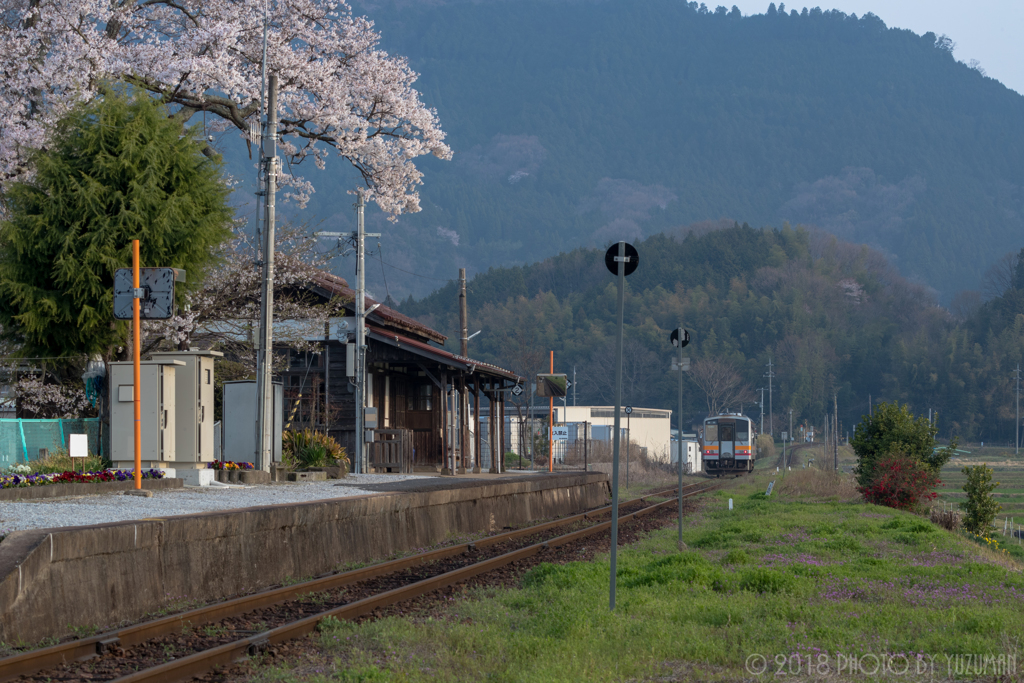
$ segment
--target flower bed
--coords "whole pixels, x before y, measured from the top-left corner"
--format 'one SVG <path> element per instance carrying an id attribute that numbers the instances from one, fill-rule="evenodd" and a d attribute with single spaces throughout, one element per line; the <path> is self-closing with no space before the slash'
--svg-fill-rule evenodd
<path id="1" fill-rule="evenodd" d="M 91 483 L 121 481 L 130 481 L 134 479 L 134 470 L 102 470 L 102 471 L 78 472 L 65 471 L 61 473 L 41 474 L 16 474 L 0 475 L 0 489 L 17 488 L 58 484 L 79 483 Z M 164 475 L 163 471 L 150 469 L 142 472 L 142 479 L 162 479 Z"/>
<path id="2" fill-rule="evenodd" d="M 208 469 L 219 470 L 251 470 L 255 469 L 253 463 L 247 462 L 219 461 L 214 461 L 209 463 L 208 464 Z"/>

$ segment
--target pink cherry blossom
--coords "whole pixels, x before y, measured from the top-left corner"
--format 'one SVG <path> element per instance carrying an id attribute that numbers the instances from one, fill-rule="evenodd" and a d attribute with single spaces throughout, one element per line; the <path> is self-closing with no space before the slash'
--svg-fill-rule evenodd
<path id="1" fill-rule="evenodd" d="M 231 0 L 0 0 L 0 177 L 10 180 L 27 175 L 26 152 L 44 146 L 53 122 L 75 104 L 95 98 L 104 82 L 125 81 L 162 97 L 184 124 L 204 110 L 218 132 L 237 128 L 240 145 L 248 142 L 249 122 L 259 116 L 264 3 Z M 303 206 L 314 188 L 310 181 L 292 173 L 296 164 L 309 158 L 321 170 L 333 154 L 362 173 L 367 198 L 391 216 L 419 210 L 418 186 L 422 177 L 413 160 L 428 153 L 447 160 L 452 156 L 434 110 L 423 105 L 412 86 L 417 77 L 404 58 L 391 56 L 378 48 L 379 36 L 369 19 L 353 16 L 347 4 L 325 0 L 278 0 L 269 4 L 268 70 L 279 74 L 279 153 L 286 158 L 280 179 L 285 195 Z"/>

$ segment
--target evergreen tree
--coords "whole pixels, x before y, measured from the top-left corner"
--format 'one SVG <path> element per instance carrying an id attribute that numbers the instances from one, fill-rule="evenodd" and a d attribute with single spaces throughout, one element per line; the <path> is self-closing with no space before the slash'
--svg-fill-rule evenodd
<path id="1" fill-rule="evenodd" d="M 194 287 L 215 259 L 216 247 L 229 237 L 232 214 L 219 160 L 205 157 L 195 136 L 166 114 L 165 108 L 142 93 L 132 97 L 110 90 L 100 101 L 74 110 L 58 124 L 51 147 L 33 154 L 34 177 L 7 188 L 8 216 L 0 227 L 0 326 L 4 335 L 20 346 L 24 355 L 32 357 L 71 357 L 99 353 L 108 361 L 114 348 L 125 344 L 130 324 L 113 320 L 112 303 L 114 270 L 131 265 L 131 240 L 140 239 L 141 265 L 186 269 L 189 281 L 184 287 Z"/>
<path id="2" fill-rule="evenodd" d="M 965 512 L 964 527 L 969 532 L 987 537 L 990 533 L 993 520 L 1002 507 L 995 501 L 992 494 L 999 483 L 991 481 L 993 472 L 986 464 L 972 467 L 965 467 L 960 471 L 968 477 L 963 489 L 967 495 L 967 501 L 960 504 L 960 508 Z"/>

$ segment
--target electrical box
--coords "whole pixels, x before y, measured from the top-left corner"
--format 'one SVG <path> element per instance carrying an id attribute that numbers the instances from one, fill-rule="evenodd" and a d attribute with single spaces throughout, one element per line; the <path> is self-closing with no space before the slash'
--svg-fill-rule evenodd
<path id="1" fill-rule="evenodd" d="M 257 409 L 256 380 L 251 380 L 223 382 L 222 419 L 222 460 L 227 461 L 256 463 L 256 429 Z M 282 453 L 283 408 L 284 408 L 283 387 L 281 382 L 275 381 L 273 385 L 273 462 L 280 462 Z"/>
<path id="2" fill-rule="evenodd" d="M 175 440 L 176 462 L 193 462 L 202 463 L 211 462 L 215 459 L 214 434 L 214 411 L 215 403 L 214 380 L 214 358 L 223 356 L 221 352 L 206 350 L 192 350 L 188 351 L 158 352 L 151 355 L 152 360 L 171 360 L 184 362 L 184 367 L 177 370 L 175 380 L 176 426 Z"/>
<path id="3" fill-rule="evenodd" d="M 176 371 L 184 366 L 184 362 L 173 360 L 151 360 L 142 362 L 140 367 L 141 449 L 142 468 L 164 468 L 164 463 L 173 463 L 176 458 L 175 444 L 176 402 Z M 110 380 L 111 459 L 116 468 L 127 469 L 134 467 L 135 448 L 134 433 L 134 371 L 132 362 L 116 362 L 110 364 Z"/>

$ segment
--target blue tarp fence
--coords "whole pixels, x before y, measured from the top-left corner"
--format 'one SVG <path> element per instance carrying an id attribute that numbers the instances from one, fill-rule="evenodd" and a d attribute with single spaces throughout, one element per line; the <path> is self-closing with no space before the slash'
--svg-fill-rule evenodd
<path id="1" fill-rule="evenodd" d="M 46 449 L 51 452 L 60 448 L 69 449 L 70 434 L 88 434 L 89 453 L 102 455 L 99 442 L 99 418 L 79 418 L 77 419 L 0 419 L 0 470 L 16 463 L 25 463 L 38 459 L 40 449 Z"/>

